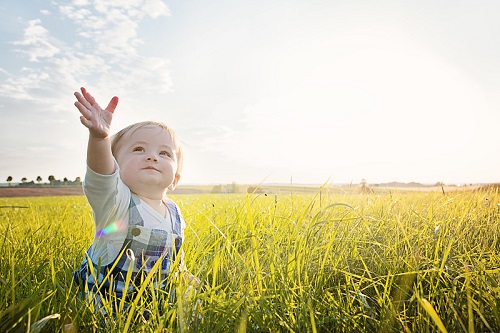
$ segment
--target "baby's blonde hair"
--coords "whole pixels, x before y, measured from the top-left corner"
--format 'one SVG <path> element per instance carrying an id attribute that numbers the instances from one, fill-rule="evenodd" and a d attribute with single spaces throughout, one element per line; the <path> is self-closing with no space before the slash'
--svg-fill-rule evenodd
<path id="1" fill-rule="evenodd" d="M 111 140 L 111 149 L 112 153 L 115 158 L 117 157 L 117 153 L 120 147 L 120 144 L 122 140 L 127 133 L 132 133 L 139 129 L 148 127 L 157 128 L 163 129 L 167 131 L 171 137 L 172 141 L 174 145 L 174 152 L 177 157 L 177 165 L 176 176 L 180 176 L 182 170 L 183 162 L 183 154 L 181 146 L 177 136 L 174 130 L 165 124 L 161 122 L 155 121 L 143 121 L 128 126 L 124 128 L 112 136 Z"/>

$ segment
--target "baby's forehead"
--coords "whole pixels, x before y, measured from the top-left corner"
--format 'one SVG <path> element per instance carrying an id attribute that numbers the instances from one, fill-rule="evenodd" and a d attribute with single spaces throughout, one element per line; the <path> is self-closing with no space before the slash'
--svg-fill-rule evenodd
<path id="1" fill-rule="evenodd" d="M 129 144 L 138 141 L 145 142 L 160 141 L 170 145 L 174 144 L 172 136 L 170 132 L 166 129 L 162 127 L 158 126 L 148 125 L 131 130 L 124 135 L 122 139 L 124 144 Z"/>
<path id="2" fill-rule="evenodd" d="M 160 126 L 150 125 L 147 125 L 132 129 L 128 132 L 129 136 L 146 135 L 150 135 L 161 134 L 165 133 L 169 135 L 170 135 L 168 131 L 164 128 Z"/>

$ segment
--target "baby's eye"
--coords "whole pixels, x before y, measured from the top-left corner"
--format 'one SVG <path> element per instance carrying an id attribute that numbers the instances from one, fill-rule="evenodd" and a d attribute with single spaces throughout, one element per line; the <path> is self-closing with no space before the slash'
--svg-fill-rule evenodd
<path id="1" fill-rule="evenodd" d="M 167 151 L 161 151 L 160 154 L 161 156 L 165 156 L 172 157 L 171 153 Z"/>
<path id="2" fill-rule="evenodd" d="M 138 147 L 134 147 L 133 150 L 133 152 L 144 152 L 145 150 L 143 147 L 139 146 Z"/>

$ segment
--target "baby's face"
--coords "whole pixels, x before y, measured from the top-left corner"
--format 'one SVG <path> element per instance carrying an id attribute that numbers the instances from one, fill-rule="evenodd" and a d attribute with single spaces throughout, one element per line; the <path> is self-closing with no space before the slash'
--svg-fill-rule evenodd
<path id="1" fill-rule="evenodd" d="M 141 195 L 146 195 L 163 191 L 174 182 L 177 165 L 177 157 L 172 139 L 169 133 L 164 129 L 157 127 L 144 127 L 136 130 L 130 134 L 126 134 L 121 143 L 116 155 L 116 159 L 120 169 L 120 175 L 124 183 L 135 193 Z"/>

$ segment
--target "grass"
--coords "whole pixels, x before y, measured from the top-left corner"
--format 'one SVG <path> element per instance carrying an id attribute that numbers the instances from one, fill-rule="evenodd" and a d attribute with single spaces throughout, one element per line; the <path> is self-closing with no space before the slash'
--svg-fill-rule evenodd
<path id="1" fill-rule="evenodd" d="M 188 225 L 184 247 L 188 269 L 202 280 L 203 288 L 197 292 L 168 303 L 168 293 L 151 294 L 152 282 L 142 284 L 143 297 L 133 299 L 134 306 L 117 314 L 116 319 L 103 326 L 104 316 L 92 310 L 92 304 L 79 297 L 70 274 L 78 267 L 94 234 L 91 211 L 84 197 L 53 197 L 0 199 L 0 205 L 29 208 L 0 208 L 0 332 L 25 332 L 44 317 L 60 313 L 60 318 L 48 320 L 42 332 L 62 331 L 66 324 L 72 323 L 82 332 L 304 332 L 500 332 L 500 256 L 499 195 L 495 190 L 481 191 L 400 193 L 396 192 L 378 194 L 330 193 L 325 189 L 319 194 L 292 193 L 248 195 L 179 195 L 172 197 L 180 205 Z M 190 285 L 177 279 L 173 285 L 179 295 L 186 295 Z M 142 319 L 145 308 L 153 312 L 149 320 Z"/>

